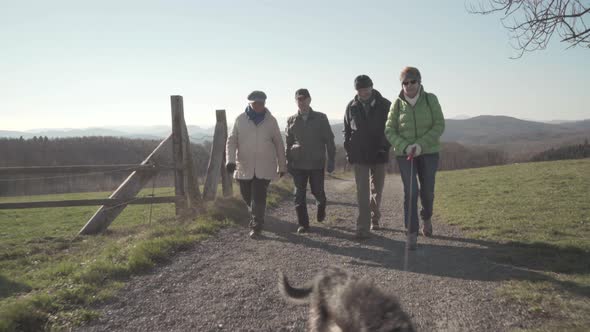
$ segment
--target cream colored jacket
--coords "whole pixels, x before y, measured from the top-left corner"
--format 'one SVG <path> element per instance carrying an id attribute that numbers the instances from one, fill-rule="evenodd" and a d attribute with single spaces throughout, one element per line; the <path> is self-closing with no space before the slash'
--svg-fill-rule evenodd
<path id="1" fill-rule="evenodd" d="M 272 114 L 267 110 L 264 120 L 257 125 L 249 119 L 246 113 L 242 112 L 236 119 L 226 144 L 226 159 L 227 163 L 236 163 L 235 179 L 246 180 L 251 179 L 255 176 L 261 179 L 267 179 L 272 180 L 278 178 L 278 172 L 286 172 L 287 169 L 286 164 L 285 149 L 278 123 Z"/>

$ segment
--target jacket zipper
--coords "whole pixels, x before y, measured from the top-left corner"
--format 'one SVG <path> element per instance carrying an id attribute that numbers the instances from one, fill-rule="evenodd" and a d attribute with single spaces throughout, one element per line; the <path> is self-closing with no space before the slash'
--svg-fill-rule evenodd
<path id="1" fill-rule="evenodd" d="M 256 141 L 255 139 L 256 145 L 255 162 L 254 164 L 253 177 L 256 177 L 256 166 L 258 158 L 257 159 L 258 154 L 258 150 L 260 143 L 259 145 L 258 138 L 259 126 L 254 123 L 254 124 L 256 131 Z M 262 124 L 261 122 L 260 125 Z"/>

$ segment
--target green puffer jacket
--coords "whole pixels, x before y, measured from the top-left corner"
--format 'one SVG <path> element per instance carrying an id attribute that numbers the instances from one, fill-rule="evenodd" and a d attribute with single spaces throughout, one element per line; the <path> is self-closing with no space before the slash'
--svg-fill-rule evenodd
<path id="1" fill-rule="evenodd" d="M 420 145 L 422 149 L 422 154 L 436 153 L 440 151 L 440 137 L 444 131 L 445 125 L 444 117 L 439 103 L 437 98 L 434 94 L 425 92 L 422 86 L 420 90 L 420 95 L 414 107 L 413 107 L 406 101 L 402 91 L 397 99 L 391 106 L 385 129 L 385 135 L 394 148 L 396 157 L 406 155 L 405 150 L 408 145 L 416 143 Z"/>

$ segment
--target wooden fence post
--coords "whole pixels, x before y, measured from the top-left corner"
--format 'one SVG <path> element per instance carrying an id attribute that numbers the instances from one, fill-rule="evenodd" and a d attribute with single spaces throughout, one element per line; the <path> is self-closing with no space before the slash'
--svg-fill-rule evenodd
<path id="1" fill-rule="evenodd" d="M 233 191 L 231 175 L 227 172 L 225 167 L 226 161 L 226 143 L 228 136 L 228 129 L 225 111 L 223 110 L 222 118 L 221 120 L 223 128 L 223 136 L 224 140 L 223 149 L 223 154 L 222 152 L 223 157 L 222 162 L 220 166 L 221 170 L 222 185 L 223 195 L 224 197 L 228 197 L 233 195 Z M 219 118 L 218 121 L 219 123 Z"/>
<path id="2" fill-rule="evenodd" d="M 222 183 L 224 186 L 224 196 L 227 189 L 225 186 L 227 185 L 226 181 L 223 181 L 223 175 L 228 173 L 224 171 L 225 148 L 227 137 L 227 125 L 225 113 L 225 110 L 216 110 L 216 123 L 211 151 L 204 188 L 204 192 L 203 196 L 205 200 L 212 200 L 216 197 L 220 174 L 222 179 Z"/>
<path id="3" fill-rule="evenodd" d="M 176 216 L 180 216 L 186 205 L 184 191 L 184 172 L 182 154 L 182 145 L 181 114 L 183 106 L 181 96 L 171 96 L 172 133 L 174 172 L 175 194 L 177 198 L 175 205 L 175 212 Z"/>
<path id="4" fill-rule="evenodd" d="M 184 117 L 183 100 L 182 96 L 171 96 L 172 128 L 173 150 L 173 157 L 175 169 L 175 193 L 177 197 L 176 210 L 176 215 L 179 216 L 188 210 L 196 207 L 199 203 L 201 198 L 199 189 L 198 178 L 195 174 L 195 170 L 190 145 L 190 141 Z"/>

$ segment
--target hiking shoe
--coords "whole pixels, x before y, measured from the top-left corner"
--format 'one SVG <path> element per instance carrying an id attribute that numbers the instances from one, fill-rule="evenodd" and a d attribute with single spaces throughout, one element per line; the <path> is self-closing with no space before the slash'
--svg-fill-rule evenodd
<path id="1" fill-rule="evenodd" d="M 299 226 L 297 230 L 297 233 L 300 234 L 306 233 L 309 229 L 309 227 L 307 226 Z"/>
<path id="2" fill-rule="evenodd" d="M 325 206 L 323 207 L 318 207 L 317 212 L 317 221 L 319 222 L 323 222 L 325 220 L 326 214 Z"/>
<path id="3" fill-rule="evenodd" d="M 255 239 L 259 237 L 261 233 L 261 231 L 252 229 L 251 231 L 250 229 L 249 236 L 251 239 Z"/>
<path id="4" fill-rule="evenodd" d="M 375 231 L 380 230 L 381 228 L 379 224 L 380 223 L 371 223 L 370 230 Z"/>
<path id="5" fill-rule="evenodd" d="M 418 233 L 411 233 L 407 236 L 406 243 L 406 249 L 411 250 L 416 250 L 417 244 L 417 239 Z"/>
<path id="6" fill-rule="evenodd" d="M 433 233 L 432 224 L 431 219 L 427 219 L 423 221 L 423 224 L 421 230 L 422 235 L 426 236 L 427 237 L 431 237 Z"/>

